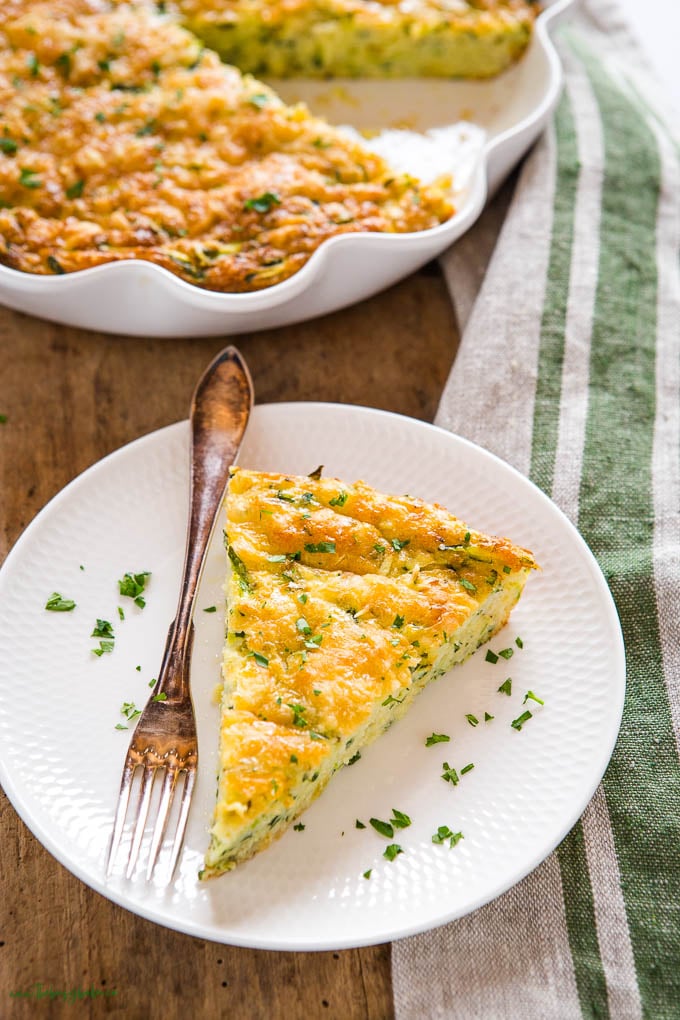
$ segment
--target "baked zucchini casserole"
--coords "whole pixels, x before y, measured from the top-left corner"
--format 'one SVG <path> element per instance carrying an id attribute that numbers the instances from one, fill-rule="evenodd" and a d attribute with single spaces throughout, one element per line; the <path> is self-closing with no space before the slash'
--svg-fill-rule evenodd
<path id="1" fill-rule="evenodd" d="M 11 267 L 35 274 L 61 274 L 119 260 L 144 259 L 166 268 L 188 282 L 216 291 L 251 291 L 279 283 L 300 269 L 324 240 L 342 233 L 372 231 L 399 233 L 426 230 L 448 219 L 453 213 L 448 178 L 425 187 L 409 175 L 393 173 L 379 157 L 310 114 L 304 105 L 286 106 L 268 86 L 224 63 L 170 16 L 160 15 L 152 4 L 86 0 L 5 0 L 0 17 L 0 261 Z"/>
<path id="2" fill-rule="evenodd" d="M 429 76 L 485 78 L 497 75 L 522 55 L 530 38 L 537 7 L 531 0 L 176 0 L 185 24 L 226 60 L 251 73 L 283 77 L 293 76 L 314 77 L 418 77 Z"/>
<path id="3" fill-rule="evenodd" d="M 490 537 L 473 530 L 443 508 L 414 498 L 383 495 L 362 482 L 348 484 L 337 480 L 233 470 L 227 494 L 225 541 L 229 566 L 227 586 L 227 626 L 224 654 L 217 803 L 202 877 L 216 876 L 255 854 L 280 835 L 320 793 L 333 774 L 404 713 L 417 693 L 428 683 L 468 657 L 504 625 L 536 563 L 531 553 L 503 538 Z"/>

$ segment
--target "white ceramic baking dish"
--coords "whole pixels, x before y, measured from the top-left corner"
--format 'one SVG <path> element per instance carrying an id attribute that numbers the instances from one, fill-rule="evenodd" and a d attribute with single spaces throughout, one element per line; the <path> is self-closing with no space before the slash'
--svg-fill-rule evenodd
<path id="1" fill-rule="evenodd" d="M 334 123 L 375 130 L 394 126 L 420 132 L 466 120 L 483 128 L 486 138 L 474 167 L 457 196 L 457 212 L 449 221 L 429 230 L 410 234 L 345 234 L 326 240 L 296 275 L 263 291 L 232 294 L 206 291 L 149 262 L 138 260 L 112 263 L 60 276 L 37 276 L 0 266 L 0 303 L 11 308 L 60 323 L 111 333 L 158 337 L 226 335 L 279 326 L 321 315 L 361 300 L 395 283 L 444 251 L 474 223 L 486 201 L 542 131 L 558 99 L 562 81 L 561 65 L 549 32 L 574 0 L 544 0 L 530 47 L 521 61 L 498 78 L 488 81 L 439 80 L 289 81 L 271 82 L 285 100 L 304 99 L 314 111 Z"/>

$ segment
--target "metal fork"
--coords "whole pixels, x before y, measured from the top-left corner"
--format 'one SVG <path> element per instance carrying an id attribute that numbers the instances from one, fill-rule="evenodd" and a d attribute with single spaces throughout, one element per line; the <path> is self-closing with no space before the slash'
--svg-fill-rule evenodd
<path id="1" fill-rule="evenodd" d="M 175 794 L 183 776 L 183 787 L 167 879 L 171 880 L 183 842 L 197 770 L 198 752 L 195 719 L 190 688 L 190 668 L 194 631 L 193 606 L 215 520 L 224 495 L 230 468 L 236 458 L 253 402 L 252 382 L 244 360 L 236 348 L 230 345 L 215 358 L 198 382 L 191 404 L 191 453 L 190 508 L 184 565 L 177 613 L 168 633 L 159 676 L 151 696 L 138 721 L 126 754 L 106 873 L 111 875 L 135 784 L 139 787 L 132 813 L 132 836 L 125 877 L 133 875 L 142 843 L 156 778 L 163 778 L 148 860 L 146 880 L 151 878 L 162 847 Z M 142 770 L 139 784 L 135 783 L 137 771 Z"/>

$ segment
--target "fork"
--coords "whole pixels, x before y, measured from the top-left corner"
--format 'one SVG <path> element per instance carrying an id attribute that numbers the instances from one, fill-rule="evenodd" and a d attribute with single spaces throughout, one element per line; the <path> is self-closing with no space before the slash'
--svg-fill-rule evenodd
<path id="1" fill-rule="evenodd" d="M 146 878 L 151 879 L 160 854 L 177 788 L 183 786 L 172 848 L 168 881 L 172 879 L 184 837 L 197 770 L 198 752 L 195 718 L 190 687 L 190 668 L 194 632 L 193 607 L 216 517 L 247 423 L 253 400 L 252 382 L 245 361 L 235 347 L 229 346 L 212 361 L 199 381 L 192 399 L 190 416 L 191 436 L 190 504 L 184 564 L 177 613 L 169 629 L 159 675 L 150 698 L 137 723 L 126 756 L 106 871 L 107 877 L 112 872 L 131 800 L 131 841 L 125 878 L 131 878 L 137 863 L 151 803 L 155 780 L 163 778 L 150 847 Z M 136 798 L 132 796 L 134 786 L 138 787 Z"/>

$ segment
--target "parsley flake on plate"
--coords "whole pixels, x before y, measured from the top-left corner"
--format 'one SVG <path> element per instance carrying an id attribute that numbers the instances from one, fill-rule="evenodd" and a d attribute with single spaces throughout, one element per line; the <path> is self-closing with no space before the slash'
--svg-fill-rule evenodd
<path id="1" fill-rule="evenodd" d="M 393 838 L 394 834 L 394 830 L 392 824 L 389 823 L 376 818 L 370 818 L 369 823 L 378 833 L 386 838 Z"/>
<path id="2" fill-rule="evenodd" d="M 425 745 L 427 747 L 433 746 L 440 742 L 450 742 L 450 736 L 445 734 L 438 734 L 433 732 L 430 736 L 426 738 Z"/>
<path id="3" fill-rule="evenodd" d="M 131 598 L 137 606 L 141 609 L 145 607 L 146 601 L 142 594 L 146 588 L 147 582 L 151 574 L 148 570 L 144 572 L 136 573 L 126 572 L 123 578 L 118 581 L 119 595 Z"/>
<path id="4" fill-rule="evenodd" d="M 437 833 L 432 836 L 432 843 L 440 845 L 449 840 L 449 848 L 453 848 L 460 840 L 464 838 L 462 832 L 453 833 L 449 827 L 444 825 L 438 827 Z"/>
<path id="5" fill-rule="evenodd" d="M 71 611 L 76 607 L 76 603 L 70 599 L 63 598 L 61 594 L 57 592 L 53 592 L 49 597 L 45 605 L 45 610 L 56 612 L 64 612 Z"/>

